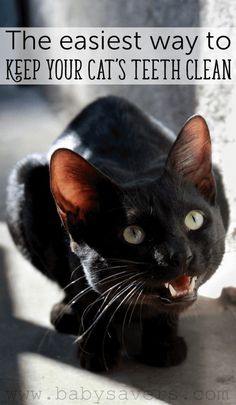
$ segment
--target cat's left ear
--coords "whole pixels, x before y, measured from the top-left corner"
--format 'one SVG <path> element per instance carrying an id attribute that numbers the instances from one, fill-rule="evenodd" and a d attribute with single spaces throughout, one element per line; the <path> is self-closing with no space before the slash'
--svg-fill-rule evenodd
<path id="1" fill-rule="evenodd" d="M 78 154 L 68 149 L 58 149 L 53 154 L 51 158 L 50 169 L 50 178 L 51 190 L 55 200 L 59 215 L 66 226 L 68 218 L 72 218 L 75 223 L 86 223 L 88 217 L 95 214 L 109 212 L 118 202 L 118 188 L 111 180 Z"/>
<path id="2" fill-rule="evenodd" d="M 197 115 L 190 118 L 185 124 L 178 136 L 171 149 L 167 159 L 166 166 L 167 171 L 173 174 L 176 174 L 184 178 L 187 182 L 192 183 L 206 199 L 212 203 L 214 202 L 216 193 L 216 186 L 212 168 L 212 161 L 211 140 L 208 127 L 206 122 L 202 116 Z"/>

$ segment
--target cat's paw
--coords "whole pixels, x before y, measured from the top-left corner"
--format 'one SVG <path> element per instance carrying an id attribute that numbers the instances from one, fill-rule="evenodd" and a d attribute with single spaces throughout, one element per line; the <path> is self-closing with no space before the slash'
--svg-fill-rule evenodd
<path id="1" fill-rule="evenodd" d="M 79 323 L 78 318 L 76 313 L 73 309 L 63 302 L 62 302 L 55 304 L 52 309 L 50 315 L 50 320 L 52 324 L 58 332 L 67 334 L 78 335 L 79 331 Z"/>
<path id="2" fill-rule="evenodd" d="M 94 372 L 100 372 L 107 371 L 113 368 L 118 362 L 120 355 L 120 345 L 115 335 L 109 335 L 103 344 L 102 342 L 90 342 L 86 344 L 86 340 L 80 343 L 79 349 L 78 353 L 81 367 L 87 370 Z"/>
<path id="3" fill-rule="evenodd" d="M 186 359 L 187 353 L 187 345 L 182 337 L 176 337 L 172 339 L 165 342 L 157 342 L 157 346 L 146 347 L 142 348 L 141 354 L 139 358 L 143 363 L 153 366 L 162 367 L 169 367 L 178 365 L 182 363 Z"/>

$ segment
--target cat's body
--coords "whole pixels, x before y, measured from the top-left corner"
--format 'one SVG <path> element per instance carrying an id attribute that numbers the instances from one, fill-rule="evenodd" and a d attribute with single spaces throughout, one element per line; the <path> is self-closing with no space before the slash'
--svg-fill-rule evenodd
<path id="1" fill-rule="evenodd" d="M 184 341 L 177 336 L 177 314 L 196 299 L 197 288 L 216 270 L 223 256 L 225 231 L 228 226 L 228 209 L 219 172 L 215 170 L 215 180 L 211 168 L 210 141 L 206 125 L 201 117 L 193 118 L 186 124 L 176 142 L 174 136 L 155 121 L 123 99 L 108 97 L 97 101 L 84 110 L 58 139 L 47 156 L 33 155 L 18 164 L 11 176 L 8 191 L 8 224 L 14 240 L 20 249 L 37 268 L 65 289 L 66 296 L 64 302 L 54 307 L 51 318 L 58 330 L 83 335 L 80 341 L 80 357 L 82 366 L 94 370 L 108 368 L 115 363 L 120 347 L 113 325 L 117 316 L 123 317 L 125 327 L 135 307 L 142 306 L 143 330 L 141 357 L 147 363 L 162 366 L 177 364 L 185 358 L 186 350 Z M 193 221 L 203 221 L 201 230 L 197 229 L 194 223 L 189 224 L 188 212 L 194 212 Z M 49 164 L 51 160 L 51 188 L 50 192 Z M 175 296 L 169 284 L 180 294 Z M 189 286 L 194 277 L 192 290 Z M 215 181 L 218 193 L 216 198 Z M 96 170 L 88 161 L 101 171 Z M 87 161 L 76 155 L 82 155 Z M 67 148 L 77 153 L 68 152 Z"/>

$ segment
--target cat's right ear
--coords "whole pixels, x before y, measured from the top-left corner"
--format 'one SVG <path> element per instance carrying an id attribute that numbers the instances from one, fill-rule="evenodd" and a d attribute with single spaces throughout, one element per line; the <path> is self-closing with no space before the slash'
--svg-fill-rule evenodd
<path id="1" fill-rule="evenodd" d="M 58 149 L 53 154 L 51 158 L 50 169 L 50 179 L 51 191 L 55 200 L 58 212 L 65 226 L 67 225 L 68 217 L 77 223 L 80 222 L 86 223 L 87 218 L 93 214 L 98 214 L 104 212 L 109 212 L 118 202 L 118 191 L 116 186 L 111 180 L 78 154 L 68 149 Z"/>
<path id="2" fill-rule="evenodd" d="M 180 132 L 170 151 L 166 164 L 166 170 L 170 173 L 182 177 L 184 180 L 193 184 L 204 197 L 211 202 L 214 202 L 216 192 L 216 188 L 214 176 L 212 169 L 212 159 L 211 140 L 207 124 L 204 118 L 199 115 L 195 115 L 188 120 Z"/>

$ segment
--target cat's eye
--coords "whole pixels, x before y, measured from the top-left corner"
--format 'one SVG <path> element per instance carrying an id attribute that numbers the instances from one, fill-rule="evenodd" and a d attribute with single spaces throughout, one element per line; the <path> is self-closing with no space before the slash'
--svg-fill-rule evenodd
<path id="1" fill-rule="evenodd" d="M 136 225 L 131 225 L 127 227 L 126 227 L 123 232 L 123 237 L 125 241 L 131 244 L 137 245 L 142 243 L 144 241 L 145 237 L 145 233 L 143 229 L 140 226 Z"/>
<path id="2" fill-rule="evenodd" d="M 186 226 L 189 230 L 197 230 L 202 227 L 202 226 L 204 222 L 204 216 L 202 212 L 197 210 L 191 210 L 186 216 L 184 221 Z"/>

